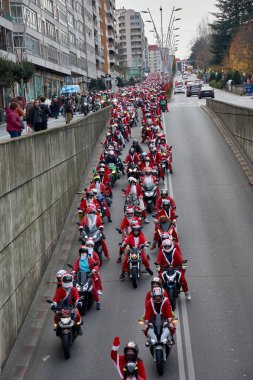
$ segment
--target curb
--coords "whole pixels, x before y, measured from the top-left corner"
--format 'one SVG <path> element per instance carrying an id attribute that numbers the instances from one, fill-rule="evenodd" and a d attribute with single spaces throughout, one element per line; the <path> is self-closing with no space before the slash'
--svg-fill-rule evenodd
<path id="1" fill-rule="evenodd" d="M 253 166 L 250 162 L 249 158 L 246 156 L 241 147 L 227 127 L 222 121 L 216 114 L 214 114 L 216 113 L 207 106 L 203 106 L 202 104 L 201 109 L 211 118 L 215 125 L 223 136 L 226 142 L 229 146 L 234 154 L 242 169 L 248 180 L 250 185 L 253 185 Z"/>

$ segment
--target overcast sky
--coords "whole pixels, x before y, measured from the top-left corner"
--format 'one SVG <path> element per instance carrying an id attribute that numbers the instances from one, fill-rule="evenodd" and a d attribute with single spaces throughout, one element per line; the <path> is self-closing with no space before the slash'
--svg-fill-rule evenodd
<path id="1" fill-rule="evenodd" d="M 159 34 L 161 31 L 160 5 L 163 9 L 163 26 L 164 34 L 167 33 L 171 13 L 173 6 L 183 8 L 182 10 L 174 13 L 174 15 L 182 19 L 174 23 L 175 26 L 181 29 L 175 32 L 180 35 L 179 40 L 179 48 L 176 54 L 176 57 L 181 58 L 186 58 L 190 53 L 191 42 L 197 35 L 197 26 L 202 19 L 203 18 L 209 17 L 209 21 L 213 21 L 213 17 L 208 12 L 214 12 L 219 9 L 215 6 L 216 0 L 149 0 L 116 0 L 116 8 L 134 9 L 136 11 L 140 11 L 149 8 L 158 32 Z M 153 34 L 148 31 L 153 29 L 152 23 L 145 23 L 145 32 L 150 44 L 156 43 Z M 141 14 L 144 21 L 149 20 L 149 15 L 145 14 Z"/>

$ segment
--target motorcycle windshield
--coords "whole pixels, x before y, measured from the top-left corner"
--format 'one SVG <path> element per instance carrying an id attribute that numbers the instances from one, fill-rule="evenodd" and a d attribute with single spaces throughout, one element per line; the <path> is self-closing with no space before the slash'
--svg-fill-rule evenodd
<path id="1" fill-rule="evenodd" d="M 89 232 L 95 232 L 97 230 L 96 223 L 97 216 L 94 214 L 88 214 L 88 221 L 87 225 Z"/>
<path id="2" fill-rule="evenodd" d="M 146 191 L 150 191 L 153 190 L 154 186 L 154 182 L 153 182 L 152 178 L 147 177 L 144 179 L 144 183 L 143 184 L 146 190 Z"/>
<path id="3" fill-rule="evenodd" d="M 163 322 L 162 315 L 160 314 L 156 314 L 155 317 L 152 318 L 151 322 L 152 322 L 154 327 L 154 331 L 157 337 L 160 338 L 163 330 L 163 326 L 164 320 Z"/>
<path id="4" fill-rule="evenodd" d="M 79 271 L 77 274 L 77 283 L 81 286 L 82 286 L 87 282 L 89 277 L 87 272 Z"/>
<path id="5" fill-rule="evenodd" d="M 168 221 L 164 222 L 166 223 L 160 223 L 160 226 L 163 232 L 167 232 L 170 228 L 171 227 L 171 223 Z"/>
<path id="6" fill-rule="evenodd" d="M 113 170 L 115 166 L 115 164 L 113 163 L 109 163 L 108 166 L 110 170 Z"/>

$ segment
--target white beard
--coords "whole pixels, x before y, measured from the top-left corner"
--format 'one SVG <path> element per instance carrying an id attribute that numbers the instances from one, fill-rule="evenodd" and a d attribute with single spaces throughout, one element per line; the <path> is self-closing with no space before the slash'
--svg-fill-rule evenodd
<path id="1" fill-rule="evenodd" d="M 88 248 L 88 253 L 92 258 L 93 256 L 93 248 L 91 247 L 92 248 Z"/>
<path id="2" fill-rule="evenodd" d="M 98 182 L 96 182 L 96 188 L 98 192 L 99 195 L 100 193 L 100 183 Z"/>
<path id="3" fill-rule="evenodd" d="M 131 185 L 131 191 L 130 192 L 134 194 L 137 194 L 136 185 Z"/>

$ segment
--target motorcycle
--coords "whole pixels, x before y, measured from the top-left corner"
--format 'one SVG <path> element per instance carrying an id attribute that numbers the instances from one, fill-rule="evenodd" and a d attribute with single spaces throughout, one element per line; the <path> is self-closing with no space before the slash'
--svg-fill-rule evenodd
<path id="1" fill-rule="evenodd" d="M 158 264 L 157 269 L 158 270 L 162 269 L 162 273 L 161 275 L 163 283 L 163 286 L 167 293 L 169 298 L 172 310 L 173 312 L 176 308 L 176 301 L 178 298 L 180 294 L 181 286 L 181 274 L 180 269 L 186 269 L 186 266 L 187 260 L 183 260 L 182 268 L 176 268 L 170 267 L 168 266 L 160 269 Z"/>
<path id="2" fill-rule="evenodd" d="M 133 177 L 137 179 L 138 181 L 139 177 L 139 171 L 137 166 L 133 163 L 131 163 L 128 167 L 126 171 L 127 171 L 127 177 L 130 178 L 128 177 Z"/>
<path id="3" fill-rule="evenodd" d="M 89 104 L 85 101 L 84 103 L 83 101 L 82 108 L 82 113 L 85 115 L 83 116 L 87 116 L 90 111 L 88 105 Z"/>
<path id="4" fill-rule="evenodd" d="M 109 163 L 108 166 L 109 168 L 111 173 L 110 174 L 110 178 L 111 186 L 114 187 L 114 185 L 119 177 L 119 174 L 118 169 L 116 165 L 112 163 Z"/>
<path id="5" fill-rule="evenodd" d="M 134 207 L 136 206 L 140 206 L 140 201 L 136 194 L 132 193 L 128 194 L 130 195 L 122 195 L 125 196 L 124 212 L 125 212 L 127 207 L 130 206 Z M 123 192 L 126 190 L 122 189 Z"/>
<path id="6" fill-rule="evenodd" d="M 167 360 L 174 342 L 172 339 L 167 321 L 163 320 L 161 314 L 157 314 L 151 321 L 148 325 L 149 328 L 147 334 L 147 338 L 146 346 L 150 348 L 151 355 L 152 355 L 156 363 L 157 371 L 160 376 L 164 374 L 164 365 Z"/>
<path id="7" fill-rule="evenodd" d="M 152 213 L 156 203 L 157 191 L 157 186 L 152 179 L 146 178 L 145 178 L 143 182 L 144 198 L 143 197 L 144 202 L 146 205 L 146 209 L 148 213 Z"/>
<path id="8" fill-rule="evenodd" d="M 84 226 L 79 227 L 81 238 L 82 244 L 85 245 L 88 239 L 92 239 L 94 242 L 94 251 L 98 254 L 100 261 L 100 267 L 102 264 L 102 241 L 103 235 L 102 228 L 98 228 L 95 223 L 95 221 L 96 215 L 92 214 L 88 214 L 88 224 L 83 227 Z"/>
<path id="9" fill-rule="evenodd" d="M 93 111 L 99 111 L 101 108 L 101 102 L 99 100 L 95 100 L 94 104 Z"/>
<path id="10" fill-rule="evenodd" d="M 92 288 L 92 282 L 91 273 L 83 272 L 84 271 L 80 271 L 76 273 L 76 277 L 74 283 L 74 285 L 77 289 L 79 293 L 80 299 L 79 297 L 79 302 L 81 302 L 81 306 L 79 307 L 78 308 L 81 314 L 83 316 L 92 305 L 94 301 L 93 297 Z M 71 268 L 73 268 L 74 267 L 70 264 L 67 265 Z"/>
<path id="11" fill-rule="evenodd" d="M 129 257 L 128 261 L 129 265 L 129 272 L 128 270 L 129 277 L 132 281 L 133 285 L 133 289 L 138 287 L 138 281 L 140 280 L 141 274 L 145 272 L 146 271 L 141 271 L 141 252 L 145 247 L 149 247 L 151 243 L 147 242 L 146 244 L 141 244 L 139 248 L 132 247 L 130 248 L 128 253 Z"/>
<path id="12" fill-rule="evenodd" d="M 55 324 L 55 328 L 56 336 L 60 338 L 62 343 L 62 348 L 66 359 L 70 358 L 71 354 L 71 347 L 73 343 L 77 336 L 76 319 L 76 305 L 69 307 L 65 306 L 61 303 L 56 306 L 55 312 L 57 315 L 57 324 Z M 52 303 L 51 299 L 46 301 L 51 304 Z"/>
<path id="13" fill-rule="evenodd" d="M 172 239 L 176 239 L 174 240 L 177 241 L 177 239 L 173 237 L 175 236 L 175 226 L 168 217 L 166 220 L 158 222 L 157 226 L 157 230 L 159 235 L 159 239 L 158 246 L 160 247 L 162 240 L 162 235 L 165 233 L 167 233 Z"/>

